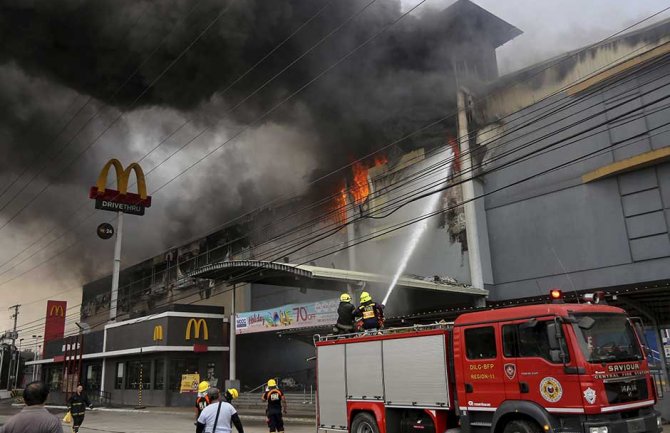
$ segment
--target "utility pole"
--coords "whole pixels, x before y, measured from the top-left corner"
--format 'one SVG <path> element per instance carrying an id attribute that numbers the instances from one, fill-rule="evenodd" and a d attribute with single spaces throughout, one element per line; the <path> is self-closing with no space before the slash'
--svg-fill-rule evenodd
<path id="1" fill-rule="evenodd" d="M 15 358 L 12 356 L 12 350 L 17 350 L 15 345 L 17 337 L 17 323 L 20 305 L 21 304 L 17 304 L 10 307 L 9 306 L 9 310 L 14 310 L 14 314 L 9 317 L 13 318 L 14 323 L 13 326 L 13 331 L 11 336 L 12 344 L 10 347 L 10 362 L 9 367 L 7 389 L 11 391 L 11 380 L 9 380 L 10 375 L 13 370 L 12 365 L 13 367 L 12 360 Z M 17 357 L 16 362 L 19 362 Z"/>
<path id="2" fill-rule="evenodd" d="M 119 211 L 117 214 L 117 225 L 115 245 L 113 266 L 112 283 L 110 302 L 110 306 L 109 321 L 116 321 L 117 311 L 119 278 L 121 263 L 121 252 L 123 228 L 123 212 Z"/>

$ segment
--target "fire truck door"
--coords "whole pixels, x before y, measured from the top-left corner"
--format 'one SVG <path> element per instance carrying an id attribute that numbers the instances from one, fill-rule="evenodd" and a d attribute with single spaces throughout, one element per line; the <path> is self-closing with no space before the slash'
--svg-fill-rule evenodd
<path id="1" fill-rule="evenodd" d="M 501 327 L 502 341 L 503 371 L 503 377 L 506 400 L 518 400 L 522 399 L 522 392 L 528 392 L 524 389 L 522 390 L 519 382 L 517 361 L 518 357 L 518 345 L 517 324 L 507 323 L 503 323 Z"/>
<path id="2" fill-rule="evenodd" d="M 505 400 L 503 376 L 503 366 L 499 341 L 499 325 L 493 325 L 463 328 L 463 339 L 465 347 L 463 361 L 463 375 L 465 391 L 465 401 L 459 401 L 459 405 L 471 411 L 488 412 L 492 413 Z"/>
<path id="3" fill-rule="evenodd" d="M 547 333 L 547 325 L 554 320 L 532 320 L 526 322 L 503 326 L 503 333 L 516 334 L 516 347 L 503 348 L 516 357 L 516 373 L 520 394 L 518 398 L 535 402 L 545 407 L 551 412 L 577 413 L 582 406 L 581 401 L 582 393 L 578 374 L 565 374 L 563 360 L 553 359 Z"/>

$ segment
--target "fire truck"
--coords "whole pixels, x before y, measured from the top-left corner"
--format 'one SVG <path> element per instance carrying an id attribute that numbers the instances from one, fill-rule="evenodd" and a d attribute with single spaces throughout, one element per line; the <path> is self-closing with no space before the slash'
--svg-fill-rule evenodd
<path id="1" fill-rule="evenodd" d="M 353 433 L 452 433 L 458 432 L 531 433 L 555 432 L 614 433 L 662 432 L 661 417 L 654 409 L 656 390 L 646 359 L 645 350 L 634 324 L 622 309 L 596 302 L 563 303 L 560 291 L 552 291 L 552 303 L 478 311 L 462 314 L 454 322 L 386 329 L 372 335 L 314 336 L 317 355 L 317 426 L 319 431 L 347 431 Z"/>

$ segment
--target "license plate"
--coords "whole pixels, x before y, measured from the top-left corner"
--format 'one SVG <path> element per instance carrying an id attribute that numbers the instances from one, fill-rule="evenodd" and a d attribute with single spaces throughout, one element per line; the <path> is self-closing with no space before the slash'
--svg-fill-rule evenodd
<path id="1" fill-rule="evenodd" d="M 637 433 L 644 432 L 646 427 L 643 419 L 634 419 L 632 420 L 628 420 L 627 422 L 628 432 L 633 433 Z"/>

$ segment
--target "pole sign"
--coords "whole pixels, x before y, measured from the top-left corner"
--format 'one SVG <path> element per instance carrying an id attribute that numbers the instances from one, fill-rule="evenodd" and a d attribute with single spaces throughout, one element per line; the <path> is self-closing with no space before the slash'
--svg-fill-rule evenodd
<path id="1" fill-rule="evenodd" d="M 101 223 L 97 228 L 97 235 L 102 239 L 110 239 L 114 234 L 114 229 L 112 225 L 108 223 Z"/>
<path id="2" fill-rule="evenodd" d="M 147 195 L 146 183 L 144 174 L 138 163 L 131 163 L 128 167 L 124 169 L 121 163 L 116 159 L 111 159 L 104 166 L 97 179 L 96 186 L 91 187 L 88 197 L 95 200 L 95 208 L 109 211 L 120 212 L 137 215 L 144 215 L 145 209 L 151 206 L 151 196 Z M 117 190 L 106 188 L 109 169 L 114 166 L 117 182 Z M 129 175 L 134 171 L 136 175 L 138 192 L 134 193 L 128 192 Z"/>

